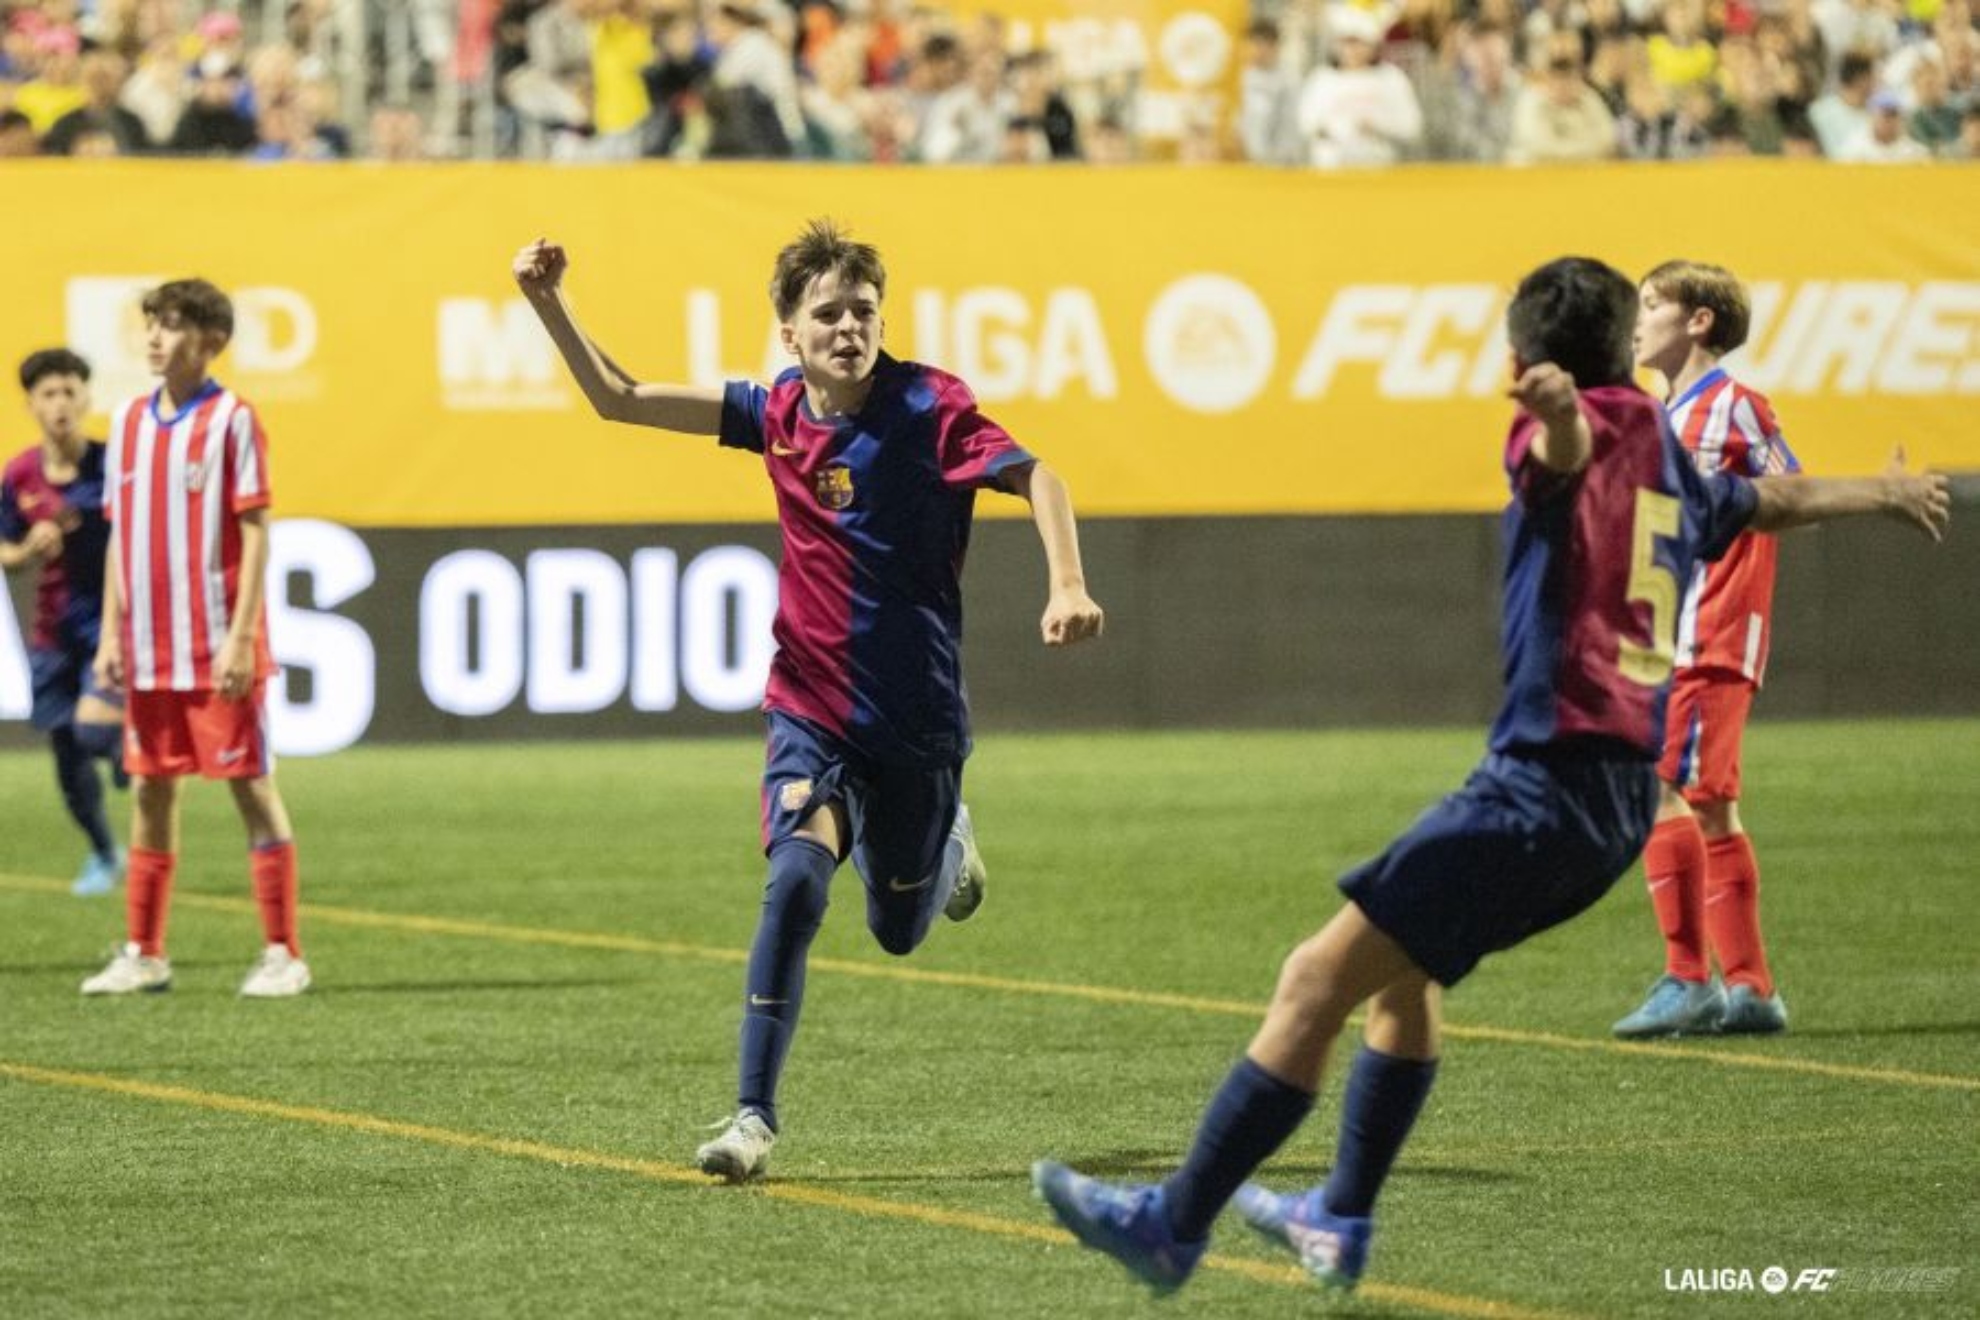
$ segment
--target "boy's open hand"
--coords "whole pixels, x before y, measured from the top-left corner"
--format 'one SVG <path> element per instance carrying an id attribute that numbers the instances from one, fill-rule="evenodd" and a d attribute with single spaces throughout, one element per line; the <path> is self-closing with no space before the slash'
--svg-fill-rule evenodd
<path id="1" fill-rule="evenodd" d="M 1905 450 L 1898 446 L 1883 474 L 1888 490 L 1886 510 L 1890 516 L 1917 527 L 1936 542 L 1942 540 L 1951 516 L 1950 480 L 1946 474 L 1935 472 L 1912 473 L 1907 471 Z"/>

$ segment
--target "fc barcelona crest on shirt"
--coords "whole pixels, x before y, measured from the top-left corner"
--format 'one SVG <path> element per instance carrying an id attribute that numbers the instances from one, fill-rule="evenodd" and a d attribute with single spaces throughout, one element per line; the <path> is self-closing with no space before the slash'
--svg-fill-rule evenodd
<path id="1" fill-rule="evenodd" d="M 836 511 L 845 509 L 853 502 L 854 494 L 851 469 L 841 464 L 829 464 L 819 468 L 814 476 L 814 489 L 817 500 L 823 507 Z"/>
<path id="2" fill-rule="evenodd" d="M 812 795 L 813 783 L 810 779 L 786 781 L 780 787 L 778 796 L 780 809 L 785 812 L 795 812 L 801 810 L 809 801 Z"/>

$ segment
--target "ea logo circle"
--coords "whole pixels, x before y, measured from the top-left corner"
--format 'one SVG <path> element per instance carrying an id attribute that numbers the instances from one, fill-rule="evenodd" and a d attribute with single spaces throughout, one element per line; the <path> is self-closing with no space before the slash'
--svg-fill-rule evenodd
<path id="1" fill-rule="evenodd" d="M 1189 88 L 1200 88 L 1215 83 L 1226 71 L 1232 47 L 1231 37 L 1224 24 L 1205 12 L 1189 11 L 1178 15 L 1166 24 L 1159 37 L 1158 48 L 1164 65 L 1179 84 Z"/>
<path id="2" fill-rule="evenodd" d="M 1787 1288 L 1790 1277 L 1784 1268 L 1777 1266 L 1765 1268 L 1760 1277 L 1761 1286 L 1768 1294 L 1779 1294 Z"/>
<path id="3" fill-rule="evenodd" d="M 1249 286 L 1225 276 L 1199 273 L 1173 282 L 1155 299 L 1144 325 L 1144 353 L 1151 374 L 1162 391 L 1178 404 L 1193 411 L 1216 414 L 1233 411 L 1254 401 L 1270 378 L 1276 358 L 1276 332 L 1270 313 Z"/>

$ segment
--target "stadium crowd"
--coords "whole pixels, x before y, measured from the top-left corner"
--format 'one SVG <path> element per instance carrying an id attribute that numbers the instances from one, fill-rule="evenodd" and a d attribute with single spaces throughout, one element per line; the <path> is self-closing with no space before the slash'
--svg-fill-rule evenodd
<path id="1" fill-rule="evenodd" d="M 1408 161 L 1538 162 L 1781 154 L 1866 162 L 1980 158 L 1980 33 L 1970 0 L 1255 0 L 1247 30 L 1232 34 L 1238 76 L 1156 93 L 1143 48 L 1101 45 L 1056 55 L 1028 47 L 1026 30 L 969 6 L 867 0 L 0 0 L 0 156 L 156 154 L 264 159 L 479 157 L 761 159 L 949 163 L 1240 161 L 1327 168 Z"/>

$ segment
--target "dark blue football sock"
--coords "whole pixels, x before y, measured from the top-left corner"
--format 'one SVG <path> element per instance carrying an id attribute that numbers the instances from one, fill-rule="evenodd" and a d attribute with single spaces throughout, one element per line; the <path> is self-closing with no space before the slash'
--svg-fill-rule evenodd
<path id="1" fill-rule="evenodd" d="M 1435 1079 L 1438 1062 L 1413 1060 L 1384 1054 L 1365 1045 L 1358 1052 L 1347 1081 L 1336 1160 L 1323 1191 L 1323 1204 L 1330 1214 L 1361 1217 L 1370 1216 L 1377 1197 L 1400 1150 L 1412 1128 Z"/>
<path id="2" fill-rule="evenodd" d="M 778 1128 L 775 1106 L 776 1089 L 803 1002 L 807 952 L 826 911 L 830 881 L 839 863 L 830 851 L 808 839 L 790 838 L 772 848 L 763 907 L 748 963 L 739 1070 L 739 1109 L 755 1110 L 774 1131 Z"/>
<path id="3" fill-rule="evenodd" d="M 1177 1241 L 1198 1242 L 1207 1238 L 1211 1224 L 1240 1186 L 1294 1132 L 1314 1105 L 1313 1095 L 1277 1078 L 1246 1056 L 1231 1070 L 1206 1111 L 1184 1164 L 1162 1185 L 1172 1231 Z"/>
<path id="4" fill-rule="evenodd" d="M 54 729 L 51 736 L 59 788 L 69 813 L 88 838 L 91 847 L 97 856 L 107 860 L 115 856 L 116 847 L 103 806 L 103 795 L 92 757 L 77 740 L 72 725 Z"/>

